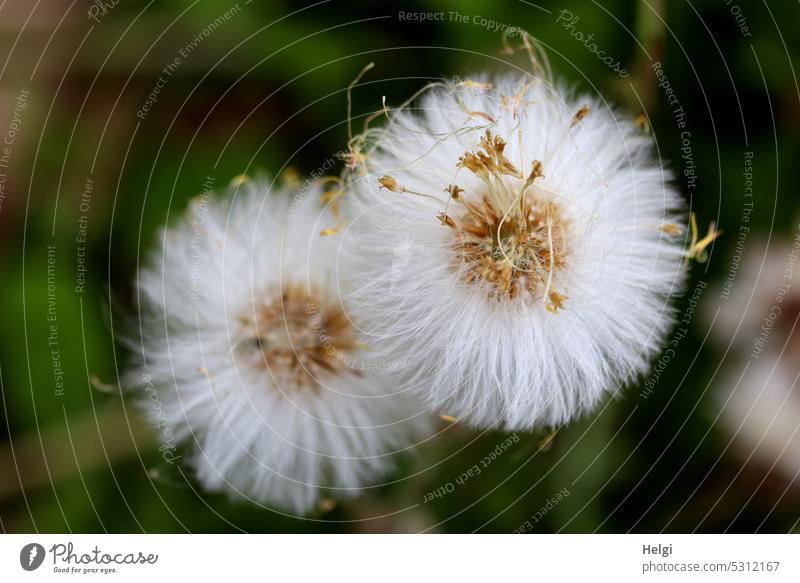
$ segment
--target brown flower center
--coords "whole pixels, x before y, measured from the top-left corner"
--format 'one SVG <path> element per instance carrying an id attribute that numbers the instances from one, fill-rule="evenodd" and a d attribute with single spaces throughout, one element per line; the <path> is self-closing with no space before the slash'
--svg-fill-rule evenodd
<path id="1" fill-rule="evenodd" d="M 565 222 L 556 203 L 542 199 L 532 194 L 522 198 L 517 209 L 498 208 L 497 198 L 485 193 L 478 202 L 462 201 L 463 209 L 456 223 L 454 248 L 466 281 L 470 283 L 480 280 L 486 282 L 489 296 L 497 299 L 514 298 L 524 293 L 531 299 L 545 299 L 549 308 L 553 310 L 561 308 L 566 298 L 554 289 L 553 274 L 565 264 L 566 245 Z"/>
<path id="2" fill-rule="evenodd" d="M 352 370 L 346 365 L 352 358 L 348 355 L 357 348 L 357 337 L 354 329 L 340 305 L 327 301 L 317 290 L 290 284 L 266 298 L 262 305 L 256 307 L 255 314 L 249 314 L 245 324 L 250 357 L 255 365 L 267 369 L 283 389 L 294 387 L 316 389 L 325 375 L 340 374 Z"/>
<path id="3" fill-rule="evenodd" d="M 555 290 L 554 273 L 564 265 L 567 253 L 566 236 L 567 223 L 552 194 L 534 182 L 543 176 L 542 164 L 534 159 L 527 177 L 504 155 L 506 141 L 487 130 L 476 152 L 467 152 L 460 158 L 459 167 L 467 169 L 484 182 L 481 193 L 469 193 L 457 185 L 451 185 L 446 189 L 460 208 L 451 215 L 444 213 L 439 217 L 443 224 L 452 228 L 456 237 L 454 248 L 466 281 L 471 283 L 480 280 L 486 282 L 489 296 L 496 299 L 511 298 L 524 294 L 530 299 L 542 299 L 552 312 L 562 308 L 567 297 Z"/>
<path id="4" fill-rule="evenodd" d="M 535 180 L 544 176 L 541 161 L 533 160 L 527 178 L 505 155 L 506 142 L 487 129 L 480 141 L 480 146 L 475 152 L 467 151 L 459 158 L 458 167 L 466 169 L 482 181 L 478 192 L 468 192 L 458 184 L 451 184 L 445 189 L 458 209 L 451 211 L 451 205 L 437 217 L 444 226 L 452 229 L 455 237 L 454 248 L 457 259 L 454 268 L 464 274 L 464 280 L 469 283 L 480 281 L 487 283 L 488 297 L 500 300 L 525 295 L 527 299 L 541 300 L 552 313 L 564 307 L 567 297 L 555 289 L 554 274 L 566 264 L 568 223 L 555 199 L 555 193 Z M 388 174 L 378 180 L 381 187 L 397 193 L 404 193 L 438 199 L 432 195 L 407 188 Z M 588 110 L 583 108 L 575 115 L 578 122 Z"/>

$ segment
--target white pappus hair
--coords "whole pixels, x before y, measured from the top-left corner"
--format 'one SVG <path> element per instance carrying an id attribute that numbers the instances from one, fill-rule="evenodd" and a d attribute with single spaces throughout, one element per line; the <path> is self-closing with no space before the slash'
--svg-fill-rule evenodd
<path id="1" fill-rule="evenodd" d="M 128 383 L 136 388 L 142 408 L 152 422 L 190 450 L 189 466 L 206 490 L 222 491 L 293 513 L 308 513 L 322 496 L 344 497 L 358 493 L 360 488 L 373 485 L 393 467 L 394 455 L 410 447 L 429 426 L 422 405 L 413 394 L 394 391 L 387 375 L 380 372 L 356 334 L 356 327 L 340 299 L 335 271 L 337 244 L 319 234 L 335 220 L 319 204 L 320 187 L 314 186 L 292 198 L 285 188 L 270 192 L 269 184 L 248 182 L 229 193 L 203 194 L 174 226 L 166 228 L 138 276 L 137 287 L 141 317 L 141 342 L 137 344 L 138 364 L 128 375 Z"/>
<path id="2" fill-rule="evenodd" d="M 419 391 L 434 408 L 475 426 L 521 430 L 561 424 L 597 407 L 603 397 L 644 372 L 674 320 L 668 299 L 684 286 L 684 203 L 655 153 L 653 139 L 595 97 L 578 96 L 541 78 L 518 76 L 481 76 L 428 91 L 414 107 L 397 109 L 383 128 L 368 132 L 369 146 L 362 165 L 348 178 L 347 211 L 351 223 L 342 243 L 356 277 L 351 299 L 371 325 L 368 340 L 384 358 L 408 359 L 414 365 L 404 370 L 403 382 Z"/>

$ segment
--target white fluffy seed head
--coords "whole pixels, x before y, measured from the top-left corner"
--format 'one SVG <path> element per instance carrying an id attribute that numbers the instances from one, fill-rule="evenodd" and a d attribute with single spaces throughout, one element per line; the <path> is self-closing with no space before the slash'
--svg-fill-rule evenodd
<path id="1" fill-rule="evenodd" d="M 683 237 L 679 237 L 684 205 L 669 175 L 656 157 L 652 139 L 596 98 L 572 94 L 537 77 L 481 77 L 431 91 L 412 109 L 399 110 L 381 130 L 373 131 L 364 166 L 350 176 L 349 213 L 352 224 L 343 243 L 358 279 L 352 299 L 372 324 L 369 341 L 385 355 L 413 361 L 404 378 L 440 410 L 479 427 L 502 427 L 513 430 L 560 424 L 596 407 L 603 397 L 644 371 L 674 319 L 667 298 L 683 288 Z"/>
<path id="2" fill-rule="evenodd" d="M 205 194 L 194 201 L 183 220 L 164 230 L 158 248 L 149 257 L 138 278 L 137 288 L 141 311 L 141 342 L 134 343 L 139 362 L 127 380 L 138 389 L 142 408 L 158 430 L 166 447 L 181 443 L 191 452 L 189 462 L 201 484 L 211 491 L 222 491 L 291 512 L 308 513 L 322 496 L 343 497 L 373 485 L 391 469 L 394 456 L 429 429 L 423 408 L 412 394 L 392 394 L 393 386 L 357 336 L 357 324 L 341 302 L 336 273 L 336 243 L 319 233 L 333 225 L 334 217 L 321 210 L 319 188 L 313 187 L 291 199 L 288 191 L 269 192 L 268 184 L 246 183 L 230 193 Z"/>

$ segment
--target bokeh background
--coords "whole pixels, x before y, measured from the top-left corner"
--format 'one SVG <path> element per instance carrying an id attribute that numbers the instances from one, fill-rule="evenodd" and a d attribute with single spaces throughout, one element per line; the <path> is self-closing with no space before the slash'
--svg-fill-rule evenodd
<path id="1" fill-rule="evenodd" d="M 592 1 L 452 0 L 361 2 L 333 0 L 306 6 L 285 0 L 115 2 L 6 0 L 0 4 L 0 175 L 0 527 L 5 532 L 628 532 L 796 532 L 800 515 L 800 395 L 798 391 L 800 286 L 792 271 L 797 250 L 800 105 L 795 61 L 800 54 L 798 3 L 734 0 L 634 0 Z M 154 436 L 116 386 L 127 355 L 113 337 L 132 308 L 131 280 L 158 227 L 184 208 L 210 175 L 221 187 L 240 174 L 303 175 L 316 171 L 346 146 L 346 87 L 369 61 L 376 65 L 353 91 L 354 118 L 379 110 L 382 96 L 396 106 L 428 81 L 527 63 L 523 53 L 503 54 L 502 37 L 488 21 L 524 28 L 546 48 L 556 75 L 581 91 L 600 92 L 655 135 L 661 156 L 673 167 L 702 229 L 714 220 L 725 233 L 710 247 L 706 262 L 694 264 L 687 295 L 675 303 L 683 322 L 667 341 L 674 348 L 655 361 L 652 375 L 629 388 L 596 415 L 561 429 L 556 435 L 516 434 L 517 441 L 478 476 L 425 504 L 425 495 L 454 481 L 509 436 L 471 432 L 456 425 L 408 458 L 393 482 L 346 503 L 327 503 L 304 520 L 203 493 L 182 471 L 164 463 Z M 651 64 L 658 61 L 685 116 L 683 130 Z M 587 47 L 587 36 L 630 73 L 624 79 Z M 443 12 L 443 20 L 420 22 L 401 20 L 400 13 Z M 563 9 L 579 18 L 568 29 Z"/>

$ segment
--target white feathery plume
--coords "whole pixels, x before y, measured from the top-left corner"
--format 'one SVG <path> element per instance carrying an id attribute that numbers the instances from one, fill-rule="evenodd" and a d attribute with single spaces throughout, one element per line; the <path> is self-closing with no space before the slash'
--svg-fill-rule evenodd
<path id="1" fill-rule="evenodd" d="M 142 408 L 156 425 L 191 451 L 189 462 L 199 482 L 209 490 L 226 492 L 295 513 L 308 513 L 321 496 L 341 497 L 356 494 L 363 486 L 372 486 L 392 468 L 395 454 L 411 446 L 428 425 L 423 407 L 415 396 L 396 392 L 357 336 L 355 321 L 340 300 L 336 272 L 336 243 L 319 234 L 331 232 L 332 217 L 319 204 L 321 190 L 315 186 L 291 199 L 287 191 L 269 192 L 269 185 L 246 182 L 233 192 L 196 199 L 185 218 L 163 232 L 160 243 L 141 270 L 137 282 L 141 313 L 141 340 L 138 366 L 129 374 L 129 383 L 139 387 Z"/>
<path id="2" fill-rule="evenodd" d="M 479 427 L 499 427 L 511 430 L 558 425 L 597 407 L 602 398 L 646 371 L 674 318 L 668 299 L 684 287 L 683 203 L 669 173 L 656 156 L 652 139 L 598 98 L 578 96 L 537 76 L 481 76 L 428 90 L 416 105 L 397 109 L 383 128 L 369 130 L 361 138 L 369 144 L 355 171 L 347 175 L 350 225 L 342 243 L 356 276 L 352 299 L 371 324 L 368 340 L 384 358 L 409 359 L 403 379 L 442 412 Z"/>

